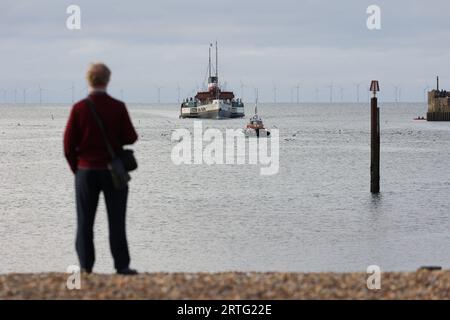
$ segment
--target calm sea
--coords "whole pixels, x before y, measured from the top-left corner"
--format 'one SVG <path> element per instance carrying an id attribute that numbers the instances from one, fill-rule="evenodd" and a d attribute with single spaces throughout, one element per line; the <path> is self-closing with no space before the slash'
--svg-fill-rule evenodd
<path id="1" fill-rule="evenodd" d="M 280 170 L 276 176 L 260 176 L 260 167 L 253 165 L 173 165 L 170 156 L 175 142 L 171 142 L 171 132 L 177 128 L 186 128 L 193 132 L 193 120 L 178 119 L 178 105 L 133 105 L 129 107 L 132 118 L 141 138 L 134 147 L 141 167 L 132 176 L 127 226 L 133 266 L 142 271 L 365 271 L 368 265 L 377 264 L 384 270 L 412 271 L 423 265 L 450 266 L 450 122 L 434 123 L 412 120 L 416 115 L 424 115 L 427 107 L 423 104 L 381 104 L 381 194 L 375 197 L 369 193 L 369 104 L 261 104 L 259 110 L 267 127 L 280 129 Z M 77 263 L 74 247 L 75 225 L 74 182 L 62 153 L 62 136 L 70 106 L 4 106 L 0 107 L 0 273 L 13 272 L 64 271 L 70 265 Z M 95 236 L 97 258 L 95 272 L 113 272 L 108 240 L 105 206 L 102 201 L 97 214 Z M 245 127 L 246 119 L 203 121 L 204 128 L 240 128 Z M 249 104 L 246 108 L 247 116 L 251 115 L 253 107 Z"/>

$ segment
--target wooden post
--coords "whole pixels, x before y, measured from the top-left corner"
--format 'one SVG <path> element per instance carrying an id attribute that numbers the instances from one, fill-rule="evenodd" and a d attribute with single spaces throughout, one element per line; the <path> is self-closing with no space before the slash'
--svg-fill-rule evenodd
<path id="1" fill-rule="evenodd" d="M 377 102 L 376 92 L 379 91 L 378 81 L 372 81 L 371 88 L 372 93 L 373 91 L 373 96 L 371 100 L 371 164 L 370 168 L 371 176 L 371 182 L 370 189 L 371 193 L 380 193 L 380 124 L 379 120 L 380 114 Z"/>

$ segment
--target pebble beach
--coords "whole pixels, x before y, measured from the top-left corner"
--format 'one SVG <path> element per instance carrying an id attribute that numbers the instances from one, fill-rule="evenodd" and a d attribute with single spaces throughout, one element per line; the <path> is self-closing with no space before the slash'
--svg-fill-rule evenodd
<path id="1" fill-rule="evenodd" d="M 24 274 L 10 274 L 0 275 L 0 299 L 142 299 L 250 299 L 366 299 L 450 299 L 450 270 L 436 271 L 420 270 L 416 272 L 402 273 L 383 273 L 381 279 L 381 290 L 368 290 L 366 284 L 368 275 L 364 273 L 237 273 L 233 272 L 221 273 L 145 273 L 132 277 L 103 274 L 81 274 L 81 289 L 68 290 L 66 285 L 69 274 L 59 273 Z"/>

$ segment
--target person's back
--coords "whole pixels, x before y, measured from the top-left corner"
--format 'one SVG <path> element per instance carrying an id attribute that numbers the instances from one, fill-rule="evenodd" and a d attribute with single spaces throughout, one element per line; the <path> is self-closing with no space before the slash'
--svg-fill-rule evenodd
<path id="1" fill-rule="evenodd" d="M 86 99 L 84 99 L 74 105 L 69 120 L 65 135 L 65 146 L 66 154 L 72 169 L 76 168 L 89 168 L 106 169 L 111 159 L 104 141 L 99 127 L 87 103 Z M 133 127 L 124 103 L 113 98 L 103 91 L 99 90 L 93 90 L 88 97 L 95 105 L 95 109 L 103 123 L 110 142 L 116 152 L 120 150 L 124 144 L 125 145 L 134 143 L 137 139 L 137 135 Z M 75 150 L 67 143 L 72 143 L 77 145 L 77 149 Z"/>
<path id="2" fill-rule="evenodd" d="M 114 153 L 118 153 L 124 145 L 131 144 L 137 140 L 137 136 L 124 103 L 113 98 L 106 93 L 106 88 L 109 82 L 110 70 L 103 64 L 92 64 L 86 77 L 92 89 L 90 95 L 85 99 L 75 104 L 72 109 L 64 135 L 64 152 L 71 169 L 75 175 L 77 218 L 77 225 L 76 248 L 82 270 L 89 273 L 92 271 L 95 260 L 94 239 L 93 229 L 100 193 L 103 192 L 107 208 L 110 244 L 116 270 L 120 274 L 131 275 L 138 273 L 134 270 L 129 268 L 130 259 L 125 229 L 128 186 L 119 189 L 114 184 L 108 166 L 112 159 L 107 147 L 107 143 L 111 144 Z M 104 128 L 108 142 L 102 134 L 101 123 Z M 101 125 L 96 118 L 95 113 L 99 117 Z"/>

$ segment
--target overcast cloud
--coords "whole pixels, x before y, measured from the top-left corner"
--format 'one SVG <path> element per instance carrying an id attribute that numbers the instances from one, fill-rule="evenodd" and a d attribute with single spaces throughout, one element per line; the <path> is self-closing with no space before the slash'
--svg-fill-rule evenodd
<path id="1" fill-rule="evenodd" d="M 450 29 L 449 5 L 447 0 L 413 1 L 376 1 L 354 0 L 335 1 L 255 0 L 227 1 L 167 1 L 45 1 L 3 0 L 0 6 L 0 88 L 6 90 L 7 100 L 12 101 L 14 89 L 20 92 L 27 87 L 30 102 L 36 100 L 38 84 L 43 87 L 45 100 L 52 102 L 69 102 L 71 98 L 70 86 L 75 85 L 78 99 L 85 93 L 84 73 L 89 61 L 105 61 L 114 72 L 110 92 L 118 97 L 122 89 L 127 100 L 134 102 L 151 102 L 156 100 L 157 86 L 161 87 L 161 98 L 164 103 L 177 100 L 177 83 L 181 88 L 182 95 L 192 95 L 205 79 L 209 43 L 218 39 L 220 50 L 220 80 L 240 95 L 242 81 L 246 100 L 252 100 L 254 88 L 258 86 L 261 100 L 273 101 L 273 88 L 277 87 L 278 101 L 290 101 L 293 87 L 300 83 L 301 100 L 316 101 L 316 88 L 321 101 L 329 101 L 329 85 L 333 85 L 333 100 L 341 100 L 341 88 L 345 101 L 354 101 L 356 95 L 355 84 L 361 82 L 361 98 L 366 97 L 365 90 L 371 79 L 380 79 L 383 100 L 393 100 L 395 86 L 401 86 L 402 101 L 423 101 L 425 86 L 434 86 L 434 75 L 440 74 L 443 86 L 450 88 L 450 46 L 448 38 Z M 382 31 L 369 31 L 366 27 L 366 8 L 371 4 L 380 5 L 382 12 Z M 71 4 L 80 5 L 82 12 L 82 30 L 66 29 L 66 7 Z"/>

